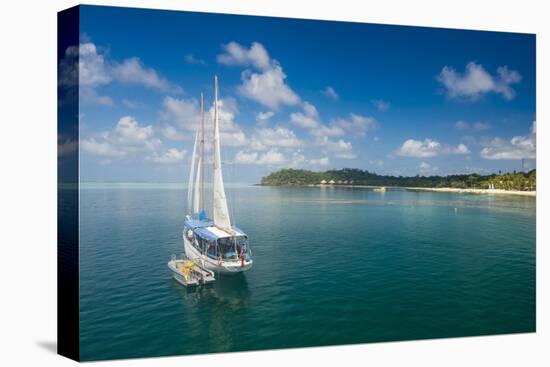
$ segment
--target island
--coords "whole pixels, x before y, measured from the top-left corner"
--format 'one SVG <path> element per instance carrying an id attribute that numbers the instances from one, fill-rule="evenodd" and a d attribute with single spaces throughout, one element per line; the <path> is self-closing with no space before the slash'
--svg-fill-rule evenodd
<path id="1" fill-rule="evenodd" d="M 536 169 L 526 172 L 512 172 L 486 175 L 474 174 L 458 174 L 443 176 L 399 176 L 381 175 L 365 170 L 353 168 L 345 168 L 337 170 L 315 171 L 288 168 L 276 171 L 261 179 L 261 185 L 268 186 L 328 186 L 367 187 L 402 188 L 410 190 L 421 190 L 455 192 L 510 194 L 533 196 L 536 194 Z"/>

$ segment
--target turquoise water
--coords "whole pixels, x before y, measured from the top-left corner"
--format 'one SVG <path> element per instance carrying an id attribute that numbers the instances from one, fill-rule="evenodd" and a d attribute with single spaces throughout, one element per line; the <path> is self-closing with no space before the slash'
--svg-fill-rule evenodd
<path id="1" fill-rule="evenodd" d="M 236 224 L 248 233 L 254 253 L 254 269 L 240 276 L 220 277 L 213 285 L 194 290 L 184 288 L 172 279 L 166 264 L 171 255 L 182 253 L 181 227 L 186 209 L 186 191 L 176 184 L 84 184 L 80 196 L 81 281 L 80 285 L 81 353 L 84 360 L 173 355 L 357 343 L 524 332 L 535 331 L 535 198 L 524 197 L 397 191 L 379 193 L 364 189 L 231 186 L 228 191 Z"/>

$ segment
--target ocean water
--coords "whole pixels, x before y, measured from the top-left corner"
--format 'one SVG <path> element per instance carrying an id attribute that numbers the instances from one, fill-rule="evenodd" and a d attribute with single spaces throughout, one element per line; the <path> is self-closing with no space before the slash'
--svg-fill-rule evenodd
<path id="1" fill-rule="evenodd" d="M 255 261 L 253 269 L 242 275 L 219 277 L 215 284 L 196 289 L 185 288 L 172 279 L 167 265 L 170 255 L 183 252 L 181 232 L 186 206 L 186 190 L 177 184 L 124 184 L 91 183 L 83 185 L 80 195 L 80 277 L 81 356 L 83 360 L 127 358 L 313 346 L 526 332 L 535 332 L 535 198 L 525 197 L 398 191 L 380 193 L 365 189 L 274 187 L 235 185 L 227 189 L 234 221 L 249 235 Z"/>

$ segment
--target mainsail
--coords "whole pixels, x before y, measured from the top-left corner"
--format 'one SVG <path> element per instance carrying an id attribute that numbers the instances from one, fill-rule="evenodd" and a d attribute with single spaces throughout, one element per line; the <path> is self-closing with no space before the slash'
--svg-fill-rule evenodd
<path id="1" fill-rule="evenodd" d="M 202 164 L 202 157 L 199 157 L 198 163 L 197 166 L 197 170 L 195 180 L 194 192 L 193 197 L 194 195 L 193 206 L 193 214 L 198 214 L 201 210 L 201 206 L 200 185 L 201 187 L 200 181 Z"/>
<path id="2" fill-rule="evenodd" d="M 188 204 L 188 210 L 189 214 L 194 213 L 193 202 L 193 196 L 194 190 L 193 186 L 194 182 L 193 183 L 195 171 L 196 151 L 198 139 L 198 129 L 197 131 L 194 144 L 191 162 L 191 166 L 189 175 L 188 192 L 187 196 Z"/>
<path id="3" fill-rule="evenodd" d="M 214 150 L 213 163 L 213 217 L 214 225 L 224 229 L 230 229 L 231 227 L 226 197 L 224 187 L 221 163 L 220 140 L 219 124 L 218 105 L 218 87 L 217 76 L 215 76 L 214 83 L 214 92 L 215 96 L 214 105 L 214 142 L 213 146 Z"/>

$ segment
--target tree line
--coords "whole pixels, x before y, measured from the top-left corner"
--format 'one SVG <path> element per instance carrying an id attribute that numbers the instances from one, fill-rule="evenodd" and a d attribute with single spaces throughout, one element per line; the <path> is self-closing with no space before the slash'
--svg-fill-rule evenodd
<path id="1" fill-rule="evenodd" d="M 316 185 L 320 184 L 382 186 L 407 187 L 427 187 L 440 188 L 444 187 L 459 188 L 472 188 L 487 189 L 491 188 L 509 190 L 531 191 L 536 189 L 536 169 L 526 172 L 515 172 L 486 175 L 472 174 L 459 174 L 444 176 L 396 176 L 380 175 L 365 170 L 350 168 L 320 172 L 298 169 L 282 169 L 262 178 L 261 184 L 270 186 L 285 185 Z"/>

